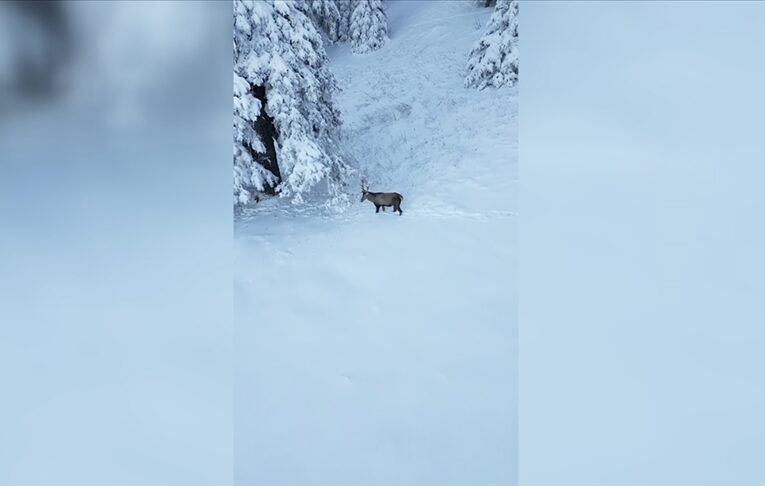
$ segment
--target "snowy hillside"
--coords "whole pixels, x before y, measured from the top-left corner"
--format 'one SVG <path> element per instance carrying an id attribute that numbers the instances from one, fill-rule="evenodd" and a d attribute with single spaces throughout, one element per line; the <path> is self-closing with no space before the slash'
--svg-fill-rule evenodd
<path id="1" fill-rule="evenodd" d="M 344 125 L 341 150 L 357 163 L 373 191 L 395 191 L 403 194 L 403 217 L 388 212 L 376 214 L 370 202 L 359 203 L 360 191 L 352 193 L 353 206 L 342 212 L 298 208 L 281 199 L 267 200 L 236 221 L 235 269 L 236 371 L 235 463 L 237 484 L 288 485 L 503 485 L 516 483 L 517 356 L 516 255 L 517 101 L 515 89 L 473 91 L 463 87 L 467 52 L 480 37 L 491 12 L 472 1 L 386 2 L 389 39 L 380 50 L 364 55 L 353 54 L 348 43 L 328 47 L 331 66 L 342 92 L 337 95 Z"/>

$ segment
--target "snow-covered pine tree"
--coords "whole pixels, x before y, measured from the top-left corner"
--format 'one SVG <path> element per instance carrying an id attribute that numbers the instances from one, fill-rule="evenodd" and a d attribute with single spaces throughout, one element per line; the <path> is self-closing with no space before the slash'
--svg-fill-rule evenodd
<path id="1" fill-rule="evenodd" d="M 485 33 L 469 54 L 465 83 L 466 87 L 475 87 L 483 90 L 486 86 L 497 87 L 508 85 L 513 85 L 517 82 L 519 69 L 518 26 L 518 0 L 497 0 L 495 9 L 491 17 Z"/>
<path id="2" fill-rule="evenodd" d="M 350 28 L 351 16 L 353 8 L 353 4 L 352 0 L 336 0 L 336 4 L 339 13 L 338 36 L 340 41 L 346 41 L 350 40 Z"/>
<path id="3" fill-rule="evenodd" d="M 350 36 L 353 53 L 367 53 L 381 48 L 385 43 L 387 39 L 387 19 L 384 10 L 382 0 L 355 0 L 352 4 L 353 8 L 350 23 Z"/>
<path id="4" fill-rule="evenodd" d="M 340 196 L 340 191 L 351 171 L 338 152 L 337 140 L 341 116 L 332 96 L 337 89 L 319 33 L 311 20 L 296 3 L 279 0 L 234 0 L 234 181 L 235 203 L 242 204 L 257 200 L 260 194 L 276 192 L 300 202 L 308 191 L 321 182 L 326 183 L 329 197 Z"/>
<path id="5" fill-rule="evenodd" d="M 340 40 L 340 27 L 341 17 L 336 0 L 304 0 L 310 7 L 310 11 L 317 23 L 326 34 L 330 41 L 334 43 Z"/>
<path id="6" fill-rule="evenodd" d="M 277 186 L 281 181 L 281 176 L 276 158 L 273 120 L 266 114 L 262 93 L 262 85 L 256 86 L 247 77 L 249 59 L 257 41 L 255 26 L 264 19 L 255 19 L 244 2 L 236 1 L 234 5 L 234 23 L 233 38 L 234 58 L 233 119 L 234 145 L 233 149 L 234 169 L 234 206 L 259 200 L 261 195 L 273 195 Z M 261 96 L 256 98 L 256 89 Z"/>
<path id="7" fill-rule="evenodd" d="M 277 162 L 273 135 L 274 133 L 273 120 L 267 115 L 261 102 L 254 94 L 256 88 L 234 71 L 234 200 L 235 206 L 258 200 L 261 194 L 274 195 L 276 186 L 282 181 Z"/>

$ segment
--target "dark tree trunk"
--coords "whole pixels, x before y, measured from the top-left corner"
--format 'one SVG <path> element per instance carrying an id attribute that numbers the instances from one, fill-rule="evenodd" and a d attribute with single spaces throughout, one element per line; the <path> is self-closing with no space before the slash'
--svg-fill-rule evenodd
<path id="1" fill-rule="evenodd" d="M 266 154 L 259 154 L 250 149 L 252 157 L 266 169 L 272 173 L 277 179 L 277 184 L 282 181 L 277 159 L 275 145 L 275 140 L 278 135 L 274 123 L 273 118 L 268 115 L 266 111 L 266 102 L 267 100 L 265 87 L 261 86 L 253 86 L 252 90 L 254 95 L 261 103 L 261 111 L 260 115 L 255 123 L 255 131 L 257 132 L 266 148 Z M 275 194 L 275 188 L 267 186 L 264 192 L 271 195 Z"/>

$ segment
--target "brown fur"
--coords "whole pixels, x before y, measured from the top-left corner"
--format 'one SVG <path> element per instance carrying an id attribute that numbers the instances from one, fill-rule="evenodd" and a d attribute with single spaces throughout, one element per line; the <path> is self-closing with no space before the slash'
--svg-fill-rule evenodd
<path id="1" fill-rule="evenodd" d="M 368 200 L 374 204 L 376 209 L 376 213 L 378 213 L 381 207 L 385 212 L 385 207 L 393 206 L 393 210 L 394 212 L 398 211 L 401 216 L 403 213 L 400 206 L 403 198 L 399 193 L 379 193 L 362 190 L 362 197 L 361 202 Z"/>

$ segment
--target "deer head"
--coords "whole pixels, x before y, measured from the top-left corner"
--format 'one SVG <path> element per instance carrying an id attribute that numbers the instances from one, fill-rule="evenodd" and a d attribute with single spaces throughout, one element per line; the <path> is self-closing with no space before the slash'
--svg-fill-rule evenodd
<path id="1" fill-rule="evenodd" d="M 363 176 L 361 179 L 361 188 L 362 192 L 361 201 L 359 202 L 363 202 L 366 198 L 368 193 L 368 187 L 366 179 Z"/>

